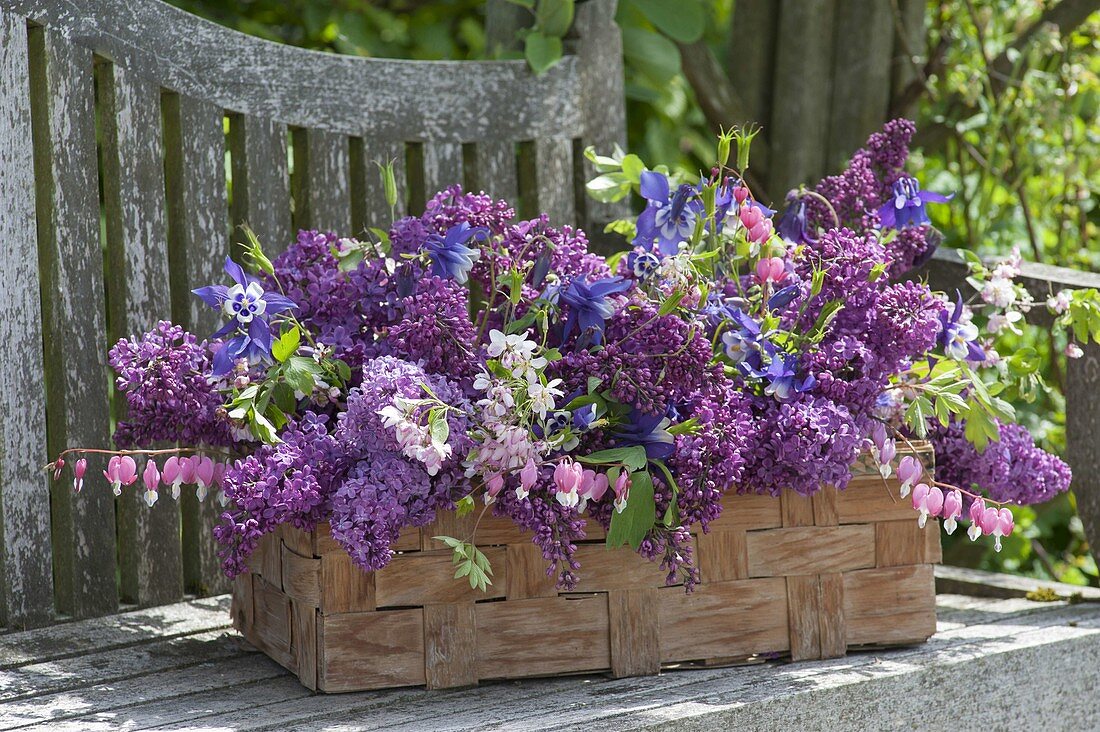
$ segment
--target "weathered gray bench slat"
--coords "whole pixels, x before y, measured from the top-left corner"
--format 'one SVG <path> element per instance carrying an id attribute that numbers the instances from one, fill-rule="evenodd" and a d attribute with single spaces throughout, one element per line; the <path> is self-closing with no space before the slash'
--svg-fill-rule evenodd
<path id="1" fill-rule="evenodd" d="M 0 231 L 8 240 L 38 247 L 8 248 L 0 257 L 11 283 L 0 298 L 4 310 L 0 372 L 5 378 L 0 484 L 3 549 L 0 553 L 0 626 L 12 627 L 112 612 L 120 601 L 148 605 L 226 589 L 211 534 L 222 508 L 185 490 L 177 504 L 165 492 L 151 512 L 142 504 L 140 482 L 117 502 L 101 484 L 102 458 L 89 460 L 89 490 L 74 498 L 68 480 L 51 486 L 40 468 L 50 455 L 67 446 L 107 446 L 110 417 L 124 418 L 123 399 L 111 396 L 105 352 L 113 338 L 136 335 L 169 317 L 202 337 L 218 328 L 220 315 L 191 296 L 190 289 L 223 279 L 222 263 L 231 243 L 244 240 L 236 226 L 248 222 L 273 254 L 286 248 L 296 227 L 331 229 L 346 234 L 389 223 L 391 212 L 375 163 L 393 161 L 398 193 L 394 214 L 417 209 L 439 189 L 458 182 L 518 200 L 524 213 L 545 209 L 559 222 L 587 224 L 591 211 L 577 198 L 578 152 L 586 144 L 624 143 L 622 99 L 614 0 L 591 0 L 579 7 L 566 58 L 549 73 L 535 78 L 523 61 L 417 62 L 345 57 L 283 46 L 227 30 L 155 0 L 0 0 L 0 104 L 5 138 L 0 163 L 5 209 L 0 212 Z"/>
<path id="2" fill-rule="evenodd" d="M 0 356 L 0 512 L 0 621 L 7 615 L 41 620 L 53 606 L 50 519 L 48 479 L 41 467 L 46 459 L 46 425 L 44 405 L 42 320 L 39 292 L 39 263 L 33 243 L 36 239 L 33 162 L 30 100 L 25 91 L 29 71 L 28 37 L 25 24 L 16 16 L 0 13 L 0 198 L 5 212 L 0 218 L 0 268 L 5 284 L 0 293 L 0 338 L 5 356 Z"/>
<path id="3" fill-rule="evenodd" d="M 287 130 L 284 125 L 247 115 L 232 115 L 230 119 L 230 139 L 233 183 L 232 222 L 247 222 L 271 253 L 276 254 L 288 245 L 292 238 L 288 160 L 287 151 L 288 147 Z"/>
<path id="4" fill-rule="evenodd" d="M 111 341 L 141 333 L 170 310 L 168 249 L 160 95 L 158 86 L 106 61 L 96 66 L 102 118 L 102 179 L 106 224 L 108 268 L 107 292 L 110 309 L 108 336 Z M 145 504 L 140 488 L 127 489 L 116 503 L 119 540 L 120 592 L 122 600 L 145 605 L 177 601 L 183 594 L 182 555 L 180 540 L 180 513 L 178 503 L 166 496 L 149 509 Z M 114 399 L 115 414 L 125 419 L 124 399 Z M 138 461 L 139 475 L 145 468 L 144 462 Z"/>
<path id="5" fill-rule="evenodd" d="M 100 207 L 97 194 L 96 126 L 92 52 L 51 29 L 33 28 L 29 34 L 30 73 L 37 195 L 39 256 L 43 311 L 48 448 L 52 455 L 67 447 L 106 444 L 109 436 L 109 404 L 105 374 L 106 338 L 103 259 L 100 242 Z M 50 495 L 55 590 L 58 608 L 69 614 L 84 615 L 109 612 L 117 606 L 114 496 L 101 488 L 76 497 L 68 483 L 54 483 Z M 98 475 L 105 465 L 100 458 L 89 458 L 89 475 Z M 21 409 L 41 409 L 42 405 L 29 400 Z M 49 608 L 36 608 L 40 616 Z"/>

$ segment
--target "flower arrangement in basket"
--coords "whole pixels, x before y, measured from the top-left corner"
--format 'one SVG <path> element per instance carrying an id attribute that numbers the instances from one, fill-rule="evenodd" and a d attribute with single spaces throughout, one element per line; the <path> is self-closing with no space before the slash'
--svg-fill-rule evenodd
<path id="1" fill-rule="evenodd" d="M 307 531 L 326 521 L 337 544 L 365 571 L 388 566 L 403 528 L 426 526 L 444 512 L 492 514 L 528 531 L 560 589 L 573 589 L 584 569 L 575 558 L 576 545 L 597 527 L 609 547 L 629 545 L 690 592 L 698 580 L 691 531 L 718 520 L 726 493 L 811 495 L 826 486 L 844 489 L 859 455 L 868 450 L 883 480 L 895 474 L 918 522 L 940 516 L 947 531 L 968 520 L 971 539 L 989 535 L 997 543 L 1014 529 L 1009 504 L 1040 501 L 1068 488 L 1069 470 L 1016 427 L 1002 389 L 1020 393 L 1035 375 L 996 354 L 980 335 L 975 310 L 988 317 L 991 329 L 1011 327 L 1030 303 L 1012 277 L 1019 272 L 1016 258 L 992 268 L 971 264 L 980 296 L 973 305 L 904 276 L 929 258 L 939 239 L 924 210 L 950 197 L 928 193 L 903 171 L 912 124 L 899 119 L 872 136 L 844 173 L 791 193 L 777 216 L 743 182 L 752 134 L 740 131 L 719 138 L 715 168 L 691 182 L 629 155 L 588 155 L 602 175 L 588 187 L 605 201 L 634 192 L 646 201 L 641 216 L 609 227 L 626 236 L 627 250 L 605 258 L 590 251 L 584 233 L 543 216 L 518 222 L 511 204 L 453 187 L 432 197 L 424 213 L 351 238 L 304 230 L 286 252 L 270 259 L 253 236 L 240 264 L 226 258 L 227 282 L 195 289 L 194 294 L 224 317 L 224 326 L 204 340 L 168 322 L 114 345 L 109 358 L 128 409 L 104 474 L 116 493 L 139 481 L 149 505 L 187 484 L 215 493 L 225 510 L 216 534 L 228 576 L 241 574 L 261 539 L 285 524 Z M 474 535 L 436 537 L 453 550 L 454 576 L 476 588 L 490 587 L 496 570 L 478 546 Z M 939 453 L 935 472 L 914 453 L 896 461 L 898 443 L 927 438 Z M 75 489 L 82 488 L 90 450 L 68 450 L 49 466 L 58 473 L 74 458 Z"/>

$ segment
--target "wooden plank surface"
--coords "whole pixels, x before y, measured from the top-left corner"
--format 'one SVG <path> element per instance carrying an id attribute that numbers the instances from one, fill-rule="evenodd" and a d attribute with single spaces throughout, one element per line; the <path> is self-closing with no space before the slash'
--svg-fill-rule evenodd
<path id="1" fill-rule="evenodd" d="M 822 657 L 822 627 L 819 621 L 821 609 L 820 603 L 819 580 L 817 575 L 786 576 L 787 603 L 790 641 L 789 646 L 791 659 L 795 661 L 818 659 Z"/>
<path id="2" fill-rule="evenodd" d="M 108 276 L 106 280 L 109 305 L 108 340 L 138 336 L 171 316 L 164 175 L 164 152 L 159 87 L 107 62 L 96 65 L 102 138 L 102 180 L 106 219 Z M 137 605 L 154 605 L 181 600 L 183 583 L 179 504 L 166 493 L 150 508 L 144 501 L 141 481 L 122 493 L 116 504 L 118 532 L 121 598 Z M 114 404 L 116 419 L 126 419 L 125 399 L 116 394 Z M 138 463 L 139 475 L 143 474 L 145 463 Z"/>
<path id="3" fill-rule="evenodd" d="M 547 213 L 553 226 L 576 225 L 576 217 L 573 160 L 573 140 L 564 137 L 536 138 L 535 151 L 537 174 L 537 206 L 539 211 Z"/>
<path id="4" fill-rule="evenodd" d="M 727 494 L 723 500 L 723 511 L 717 520 L 710 522 L 711 530 L 735 529 L 748 530 L 780 527 L 783 523 L 780 500 L 768 495 L 746 494 Z M 698 532 L 698 527 L 692 526 L 693 532 Z"/>
<path id="5" fill-rule="evenodd" d="M 424 199 L 428 200 L 437 193 L 455 184 L 464 185 L 462 144 L 455 142 L 429 142 L 422 143 L 423 159 L 424 189 Z"/>
<path id="6" fill-rule="evenodd" d="M 169 214 L 169 249 L 173 321 L 204 339 L 221 325 L 221 315 L 192 295 L 190 290 L 209 284 L 224 283 L 227 279 L 222 266 L 229 251 L 228 228 L 229 217 L 226 191 L 224 113 L 220 107 L 182 95 L 166 95 L 165 100 L 166 168 Z M 221 510 L 214 499 L 199 503 L 193 490 L 183 490 L 181 497 L 183 561 L 185 588 L 201 595 L 227 592 L 229 583 L 222 573 L 212 530 L 220 521 Z"/>
<path id="7" fill-rule="evenodd" d="M 288 135 L 286 127 L 281 123 L 246 115 L 232 115 L 230 119 L 230 141 L 233 183 L 231 218 L 234 228 L 246 223 L 255 232 L 268 256 L 272 258 L 292 244 L 290 182 L 288 167 Z M 242 235 L 234 231 L 234 241 L 243 241 Z"/>
<path id="8" fill-rule="evenodd" d="M 748 533 L 749 576 L 776 576 L 850 571 L 875 565 L 874 527 L 870 524 L 832 527 L 800 527 Z"/>
<path id="9" fill-rule="evenodd" d="M 383 612 L 347 613 L 325 617 L 319 643 L 320 673 L 318 681 L 321 690 L 338 691 L 360 688 L 365 684 L 384 686 L 418 685 L 426 683 L 424 659 L 424 612 L 421 608 Z"/>
<path id="10" fill-rule="evenodd" d="M 424 609 L 424 657 L 426 684 L 429 689 L 438 689 L 476 685 L 478 681 L 477 646 L 477 632 L 475 606 L 472 600 L 468 602 L 426 605 Z"/>
<path id="11" fill-rule="evenodd" d="M 321 603 L 321 559 L 301 556 L 290 549 L 284 544 L 278 543 L 281 550 L 281 586 L 284 592 L 296 602 L 315 608 L 319 607 Z"/>
<path id="12" fill-rule="evenodd" d="M 33 160 L 31 106 L 26 80 L 29 74 L 26 23 L 20 16 L 0 10 L 0 201 L 4 201 L 0 217 L 0 242 L 23 242 L 24 246 L 0 246 L 0 269 L 5 275 L 6 285 L 0 293 L 0 341 L 6 345 L 0 351 L 0 412 L 5 416 L 0 422 L 0 625 L 19 628 L 48 621 L 53 614 L 52 550 L 50 540 L 50 509 L 47 501 L 48 477 L 41 467 L 46 461 L 46 436 L 45 393 L 40 375 L 44 372 L 38 260 L 30 244 L 36 241 L 35 186 Z"/>
<path id="13" fill-rule="evenodd" d="M 468 582 L 455 580 L 451 552 L 416 553 L 398 556 L 388 565 L 375 573 L 376 604 L 380 607 L 417 606 L 466 600 L 474 601 L 505 597 L 507 583 L 507 567 L 505 549 L 501 547 L 485 547 L 483 551 L 494 571 L 493 584 L 488 586 L 484 592 L 470 587 Z"/>
<path id="14" fill-rule="evenodd" d="M 705 584 L 689 595 L 680 588 L 660 589 L 660 654 L 663 662 L 702 660 L 711 658 L 743 656 L 759 652 L 763 647 L 775 652 L 785 652 L 789 647 L 789 638 L 786 625 L 775 620 L 787 617 L 787 595 L 784 578 L 766 578 Z"/>
<path id="15" fill-rule="evenodd" d="M 405 144 L 376 138 L 359 139 L 360 152 L 357 163 L 360 167 L 362 182 L 362 222 L 356 222 L 356 226 L 376 227 L 388 231 L 395 218 L 399 218 L 405 214 L 408 183 Z M 392 212 L 386 198 L 379 166 L 393 162 L 397 196 L 397 203 Z"/>
<path id="16" fill-rule="evenodd" d="M 514 201 L 517 195 L 517 168 L 516 145 L 513 141 L 503 139 L 478 142 L 475 148 L 476 172 L 476 188 L 487 193 L 497 199 Z"/>
<path id="17" fill-rule="evenodd" d="M 51 30 L 36 27 L 30 31 L 30 72 L 41 288 L 52 296 L 42 298 L 48 442 L 48 453 L 55 454 L 68 447 L 108 445 L 109 407 L 107 388 L 103 262 L 100 238 L 92 54 Z M 80 617 L 106 613 L 117 608 L 114 498 L 108 490 L 89 490 L 75 497 L 71 485 L 59 482 L 51 487 L 51 514 L 56 601 L 61 612 Z M 94 477 L 106 466 L 101 458 L 90 457 L 87 474 Z"/>
<path id="18" fill-rule="evenodd" d="M 917 642 L 931 635 L 936 630 L 934 583 L 933 571 L 931 565 L 914 565 L 910 566 L 860 570 L 844 574 L 844 613 L 846 621 L 847 642 L 851 645 L 866 643 Z"/>
<path id="19" fill-rule="evenodd" d="M 697 540 L 697 548 L 698 566 L 702 577 L 702 581 L 708 583 L 748 578 L 748 549 L 746 532 L 733 530 L 729 531 L 721 530 L 698 535 Z"/>
<path id="20" fill-rule="evenodd" d="M 611 674 L 616 677 L 652 675 L 659 672 L 661 664 L 659 641 L 661 634 L 659 623 L 660 594 L 656 588 L 611 591 L 607 595 L 609 620 L 611 660 Z"/>
<path id="21" fill-rule="evenodd" d="M 447 692 L 408 689 L 315 697 L 261 654 L 229 650 L 230 639 L 200 629 L 170 649 L 179 653 L 176 666 L 167 660 L 165 646 L 155 638 L 159 621 L 148 609 L 132 615 L 143 635 L 138 646 L 125 648 L 133 676 L 114 676 L 119 648 L 103 659 L 88 651 L 86 667 L 105 667 L 106 675 L 68 673 L 63 692 L 45 678 L 59 672 L 56 664 L 40 677 L 43 693 L 0 704 L 0 726 L 53 732 L 150 728 L 301 730 L 340 725 L 366 730 L 459 730 L 491 726 L 529 730 L 668 728 L 689 723 L 708 729 L 765 727 L 777 718 L 805 720 L 818 711 L 834 727 L 838 713 L 864 728 L 892 728 L 925 713 L 907 705 L 902 715 L 896 706 L 909 704 L 910 696 L 895 694 L 899 683 L 916 690 L 921 711 L 942 696 L 941 683 L 978 685 L 983 699 L 1001 694 L 998 709 L 1040 727 L 1047 714 L 1063 715 L 1066 689 L 1084 698 L 1100 676 L 1091 660 L 1100 650 L 1100 607 L 1093 603 L 1034 603 L 1022 599 L 993 600 L 946 595 L 939 596 L 940 630 L 929 643 L 907 648 L 852 654 L 842 660 L 683 671 L 645 678 L 614 679 L 586 676 L 497 684 Z M 17 649 L 31 635 L 83 628 L 67 637 L 87 649 L 112 618 L 14 634 L 4 640 Z M 1021 686 L 1035 687 L 1034 668 L 1056 668 L 1069 663 L 1080 673 L 1057 677 L 1050 693 L 1019 695 Z M 194 603 L 165 607 L 173 618 L 194 614 Z M 1094 727 L 1087 704 L 1073 721 Z M 887 705 L 869 703 L 885 694 L 895 701 Z M 671 588 L 660 594 L 684 598 L 682 590 Z M 674 607 L 677 618 L 692 615 Z"/>

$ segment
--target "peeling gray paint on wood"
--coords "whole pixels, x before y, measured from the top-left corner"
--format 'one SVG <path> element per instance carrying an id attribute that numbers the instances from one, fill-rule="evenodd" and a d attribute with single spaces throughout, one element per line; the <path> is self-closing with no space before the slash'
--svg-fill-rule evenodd
<path id="1" fill-rule="evenodd" d="M 350 169 L 350 141 L 345 135 L 320 130 L 304 129 L 293 131 L 295 174 L 292 182 L 295 205 L 295 227 L 299 229 L 315 229 L 334 232 L 342 236 L 349 234 L 351 226 Z"/>
<path id="2" fill-rule="evenodd" d="M 272 257 L 284 251 L 292 243 L 290 193 L 290 182 L 288 170 L 288 133 L 285 125 L 245 115 L 233 115 L 230 122 L 231 155 L 233 175 L 232 223 L 235 228 L 246 223 L 255 232 L 268 256 Z M 244 241 L 243 236 L 235 230 L 233 240 Z"/>
<path id="3" fill-rule="evenodd" d="M 109 340 L 138 336 L 171 317 L 163 152 L 159 87 L 113 64 L 101 63 L 97 68 L 102 136 L 102 174 L 107 230 L 109 321 Z M 146 506 L 140 481 L 122 494 L 117 501 L 121 597 L 125 602 L 148 605 L 179 601 L 183 594 L 179 504 L 165 490 L 153 508 Z M 117 418 L 126 419 L 125 398 L 117 394 L 114 403 Z M 145 469 L 145 461 L 138 460 L 139 476 Z"/>
<path id="4" fill-rule="evenodd" d="M 575 220 L 573 176 L 573 144 L 570 138 L 540 138 L 535 141 L 535 149 L 537 176 L 537 207 L 539 211 L 547 213 L 552 224 L 558 226 Z"/>
<path id="5" fill-rule="evenodd" d="M 221 325 L 221 315 L 191 294 L 189 290 L 208 284 L 226 281 L 223 265 L 229 251 L 223 111 L 215 105 L 188 97 L 173 95 L 166 97 L 167 162 L 170 230 L 169 240 L 174 320 L 201 338 L 206 338 Z M 188 590 L 200 594 L 223 593 L 229 584 L 221 572 L 212 530 L 220 521 L 220 508 L 212 496 L 200 504 L 192 488 L 186 487 L 181 495 L 184 584 Z"/>
<path id="6" fill-rule="evenodd" d="M 42 467 L 46 461 L 45 397 L 41 377 L 43 369 L 38 259 L 35 255 L 36 232 L 30 99 L 26 89 L 28 70 L 27 28 L 23 18 L 0 11 L 0 200 L 4 209 L 0 215 L 0 267 L 6 285 L 0 293 L 0 381 L 0 471 L 0 625 L 19 627 L 44 622 L 54 614 L 48 478 Z"/>
<path id="7" fill-rule="evenodd" d="M 433 141 L 423 143 L 424 189 L 424 200 L 430 200 L 432 196 L 452 185 L 463 185 L 464 181 L 463 164 L 463 152 L 461 144 L 449 142 L 438 142 Z"/>
<path id="8" fill-rule="evenodd" d="M 508 138 L 578 132 L 581 125 L 575 57 L 570 57 L 541 77 L 532 77 L 524 61 L 410 61 L 339 56 L 282 45 L 240 34 L 155 0 L 84 0 L 78 3 L 55 0 L 5 0 L 5 6 L 47 25 L 62 28 L 71 39 L 126 67 L 140 71 L 167 89 L 210 102 L 228 110 L 280 121 L 296 127 L 323 129 L 355 136 L 470 142 L 499 136 Z"/>
<path id="9" fill-rule="evenodd" d="M 499 141 L 485 141 L 476 144 L 475 155 L 477 188 L 484 191 L 496 199 L 503 199 L 514 203 L 518 192 L 517 185 L 517 162 L 516 145 L 513 141 L 503 140 Z"/>
<path id="10" fill-rule="evenodd" d="M 37 194 L 38 234 L 44 329 L 48 450 L 52 455 L 67 447 L 92 447 L 108 445 L 108 407 L 102 249 L 100 244 L 92 53 L 49 29 L 35 28 L 30 35 L 31 78 Z M 55 483 L 50 491 L 56 599 L 61 612 L 80 617 L 110 612 L 117 607 L 114 498 L 109 490 L 88 490 L 76 496 L 68 483 Z M 88 475 L 97 476 L 104 466 L 99 456 L 89 456 Z"/>

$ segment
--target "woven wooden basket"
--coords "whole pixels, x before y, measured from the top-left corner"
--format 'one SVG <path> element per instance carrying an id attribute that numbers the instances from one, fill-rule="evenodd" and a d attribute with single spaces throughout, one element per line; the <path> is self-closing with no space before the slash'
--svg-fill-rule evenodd
<path id="1" fill-rule="evenodd" d="M 310 533 L 288 528 L 266 538 L 252 559 L 252 571 L 234 581 L 233 624 L 254 645 L 293 672 L 311 690 L 341 692 L 413 685 L 437 688 L 471 685 L 483 680 L 603 672 L 618 676 L 645 675 L 676 666 L 729 664 L 760 658 L 788 657 L 794 660 L 840 657 L 850 648 L 924 642 L 935 630 L 933 563 L 940 561 L 939 528 L 933 520 L 922 531 L 907 500 L 899 500 L 897 480 L 884 481 L 869 466 L 860 468 L 846 491 L 825 488 L 811 499 L 789 492 L 779 497 L 728 495 L 720 520 L 695 537 L 701 583 L 692 595 L 664 584 L 664 572 L 628 549 L 606 550 L 597 531 L 578 550 L 580 585 L 570 593 L 558 593 L 537 547 L 509 521 L 485 515 L 475 537 L 494 568 L 493 584 L 484 594 L 453 578 L 452 553 L 431 536 L 468 537 L 473 517 L 442 516 L 434 525 L 402 534 L 392 564 L 375 573 L 360 572 L 323 524 Z"/>

